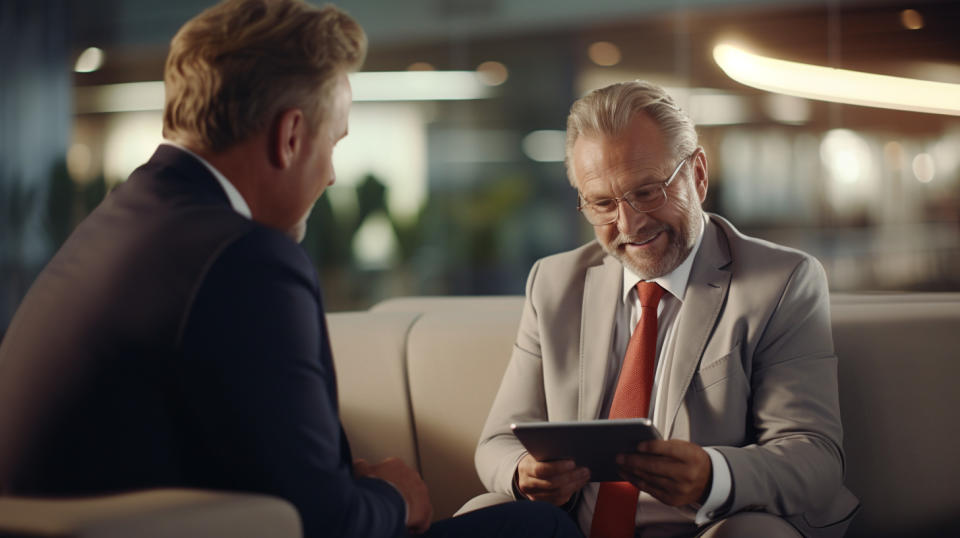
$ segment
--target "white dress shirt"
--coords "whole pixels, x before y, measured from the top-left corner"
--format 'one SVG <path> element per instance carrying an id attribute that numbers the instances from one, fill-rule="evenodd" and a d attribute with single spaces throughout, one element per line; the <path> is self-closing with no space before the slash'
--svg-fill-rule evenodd
<path id="1" fill-rule="evenodd" d="M 660 385 L 666 361 L 661 361 L 660 357 L 671 357 L 675 345 L 676 319 L 683 301 L 693 263 L 702 241 L 706 221 L 704 216 L 695 245 L 685 260 L 669 274 L 652 280 L 666 290 L 658 306 L 658 333 L 656 351 L 656 371 L 652 390 L 649 416 L 655 424 L 663 424 L 662 410 L 665 406 L 665 392 Z M 710 448 L 704 448 L 710 457 L 713 470 L 712 486 L 705 503 L 696 510 L 689 506 L 675 508 L 662 503 L 645 492 L 641 492 L 636 515 L 636 526 L 642 526 L 659 523 L 695 523 L 699 525 L 710 521 L 712 512 L 722 506 L 729 496 L 732 484 L 728 465 L 720 453 Z M 608 417 L 620 370 L 630 338 L 640 319 L 641 307 L 636 286 L 642 279 L 624 266 L 622 296 L 617 306 L 615 324 L 607 370 L 607 381 L 601 413 L 601 417 Z M 577 516 L 581 528 L 588 536 L 600 483 L 590 483 L 582 491 L 583 496 Z"/>
<path id="2" fill-rule="evenodd" d="M 252 213 L 248 205 L 240 193 L 236 188 L 223 174 L 207 161 L 192 151 L 174 142 L 165 139 L 162 144 L 170 145 L 192 156 L 201 162 L 213 175 L 224 191 L 233 209 L 238 213 L 252 220 Z"/>

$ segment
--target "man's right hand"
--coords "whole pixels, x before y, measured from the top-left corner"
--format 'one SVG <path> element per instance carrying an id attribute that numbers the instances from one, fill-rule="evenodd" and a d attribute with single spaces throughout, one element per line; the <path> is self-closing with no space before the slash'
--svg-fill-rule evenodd
<path id="1" fill-rule="evenodd" d="M 517 488 L 530 500 L 544 501 L 559 506 L 565 504 L 572 496 L 576 492 L 585 486 L 589 482 L 590 474 L 588 469 L 583 467 L 578 468 L 573 460 L 560 460 L 548 462 L 538 462 L 528 453 L 520 461 L 517 468 Z"/>
<path id="2" fill-rule="evenodd" d="M 354 476 L 375 477 L 386 481 L 393 485 L 402 495 L 407 505 L 407 529 L 414 534 L 419 534 L 425 532 L 429 529 L 433 513 L 433 509 L 428 494 L 427 487 L 418 473 L 398 458 L 392 457 L 372 466 L 363 459 L 354 460 Z"/>

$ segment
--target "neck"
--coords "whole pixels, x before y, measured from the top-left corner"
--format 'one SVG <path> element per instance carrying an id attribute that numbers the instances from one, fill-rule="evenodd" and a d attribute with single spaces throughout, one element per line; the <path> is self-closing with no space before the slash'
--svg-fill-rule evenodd
<path id="1" fill-rule="evenodd" d="M 266 224 L 264 220 L 265 204 L 264 180 L 269 181 L 275 170 L 270 166 L 267 158 L 265 142 L 254 138 L 234 145 L 219 152 L 214 152 L 196 147 L 190 144 L 176 141 L 181 145 L 200 156 L 221 173 L 239 192 L 250 209 L 253 220 Z"/>

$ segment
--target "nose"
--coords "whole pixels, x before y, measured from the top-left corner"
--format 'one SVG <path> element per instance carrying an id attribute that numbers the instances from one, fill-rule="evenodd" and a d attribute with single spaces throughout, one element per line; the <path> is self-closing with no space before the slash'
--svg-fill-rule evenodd
<path id="1" fill-rule="evenodd" d="M 618 230 L 621 234 L 630 235 L 643 227 L 649 217 L 648 213 L 640 212 L 635 211 L 626 201 L 622 199 L 618 201 L 618 215 L 616 223 Z"/>

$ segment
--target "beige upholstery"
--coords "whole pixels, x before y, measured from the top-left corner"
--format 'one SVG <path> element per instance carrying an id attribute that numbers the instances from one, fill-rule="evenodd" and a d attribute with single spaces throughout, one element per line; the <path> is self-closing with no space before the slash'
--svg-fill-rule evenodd
<path id="1" fill-rule="evenodd" d="M 281 538 L 293 538 L 301 535 L 300 521 L 294 507 L 286 501 L 263 495 L 176 489 L 158 489 L 120 495 L 79 499 L 43 500 L 16 498 L 0 498 L 0 536 L 37 536 L 83 538 L 157 538 L 170 537 L 197 538 L 219 536 L 237 538 L 260 538 L 266 536 Z"/>
<path id="2" fill-rule="evenodd" d="M 402 297 L 387 299 L 371 307 L 370 310 L 376 312 L 455 312 L 466 313 L 515 311 L 519 314 L 523 305 L 524 297 L 515 295 L 503 295 L 499 296 L 432 296 Z"/>
<path id="3" fill-rule="evenodd" d="M 864 503 L 847 536 L 953 536 L 960 525 L 960 469 L 956 456 L 960 433 L 955 410 L 960 408 L 960 392 L 955 387 L 960 371 L 960 293 L 838 294 L 832 298 L 834 340 L 839 359 L 840 395 L 844 426 L 848 486 Z M 356 456 L 376 461 L 393 454 L 418 467 L 427 482 L 438 519 L 447 517 L 482 490 L 473 465 L 473 449 L 511 351 L 523 302 L 520 296 L 492 297 L 420 297 L 391 299 L 367 311 L 329 314 L 328 319 L 339 383 L 340 411 Z M 294 508 L 280 499 L 195 492 L 196 499 L 178 491 L 171 502 L 145 502 L 137 495 L 155 495 L 151 492 L 119 496 L 96 505 L 83 501 L 31 501 L 28 508 L 20 499 L 0 498 L 0 537 L 12 535 L 109 537 L 118 536 L 298 536 L 280 512 Z M 269 532 L 248 521 L 252 518 L 269 523 Z M 67 521 L 64 527 L 47 527 L 55 521 Z M 229 525 L 237 524 L 249 534 L 240 534 Z M 142 504 L 127 505 L 129 497 Z"/>
<path id="4" fill-rule="evenodd" d="M 839 357 L 840 402 L 844 428 L 844 445 L 847 457 L 847 485 L 861 499 L 862 509 L 850 531 L 865 536 L 956 536 L 960 531 L 960 464 L 957 459 L 960 436 L 956 410 L 960 407 L 960 392 L 957 388 L 960 367 L 960 294 L 926 295 L 926 300 L 909 296 L 867 297 L 864 302 L 834 303 L 832 310 L 835 347 Z"/>
<path id="5" fill-rule="evenodd" d="M 520 315 L 520 308 L 502 311 L 484 310 L 473 312 L 466 310 L 428 312 L 421 317 L 410 333 L 408 373 L 418 441 L 422 476 L 432 489 L 439 489 L 432 496 L 436 514 L 450 516 L 468 499 L 484 489 L 474 471 L 473 454 L 482 427 L 511 351 Z"/>
<path id="6" fill-rule="evenodd" d="M 955 493 L 960 473 L 954 454 L 960 443 L 960 430 L 953 410 L 960 407 L 960 392 L 953 387 L 960 371 L 960 293 L 903 293 L 899 294 L 837 294 L 832 297 L 834 340 L 839 357 L 841 401 L 847 457 L 847 485 L 864 503 L 847 536 L 930 536 L 955 535 L 960 522 L 960 496 Z M 391 299 L 373 307 L 370 313 L 407 311 L 424 313 L 414 324 L 407 343 L 411 396 L 423 475 L 429 486 L 438 517 L 446 517 L 459 505 L 482 491 L 472 464 L 475 442 L 509 356 L 523 302 L 521 297 L 418 297 Z M 341 399 L 348 408 L 352 397 L 341 392 Z"/>
<path id="7" fill-rule="evenodd" d="M 412 467 L 418 468 L 417 446 L 415 441 L 407 379 L 407 341 L 409 331 L 420 314 L 404 312 L 351 312 L 327 316 L 337 376 L 341 418 L 354 452 L 354 458 L 363 458 L 376 462 L 390 456 L 399 457 Z"/>

